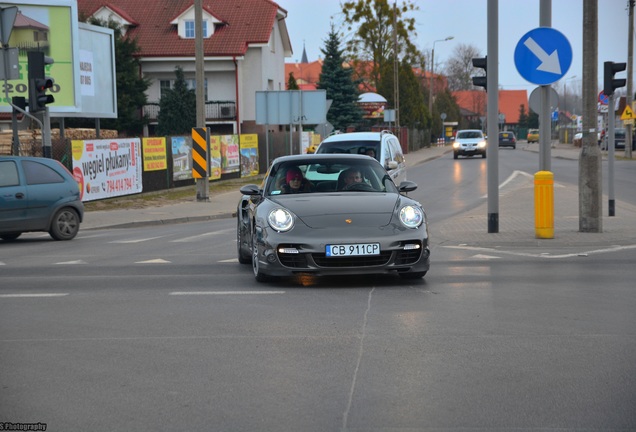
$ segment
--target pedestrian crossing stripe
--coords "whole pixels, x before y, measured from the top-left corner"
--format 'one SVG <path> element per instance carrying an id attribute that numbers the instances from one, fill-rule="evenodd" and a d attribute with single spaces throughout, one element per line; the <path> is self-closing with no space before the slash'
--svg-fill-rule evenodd
<path id="1" fill-rule="evenodd" d="M 192 174 L 193 178 L 197 179 L 208 178 L 208 163 L 209 133 L 207 128 L 192 128 L 192 162 L 193 160 Z"/>
<path id="2" fill-rule="evenodd" d="M 636 118 L 633 111 L 629 106 L 630 105 L 626 105 L 624 110 L 620 118 L 622 120 L 627 120 Z"/>

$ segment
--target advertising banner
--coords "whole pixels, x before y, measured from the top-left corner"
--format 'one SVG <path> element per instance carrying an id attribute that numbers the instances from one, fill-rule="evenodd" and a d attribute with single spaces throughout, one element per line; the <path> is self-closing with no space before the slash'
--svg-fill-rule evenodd
<path id="1" fill-rule="evenodd" d="M 219 136 L 210 136 L 210 180 L 217 180 L 221 178 L 222 171 L 221 166 L 222 166 L 221 147 L 221 140 Z"/>
<path id="2" fill-rule="evenodd" d="M 82 201 L 89 201 L 139 193 L 142 192 L 142 169 L 140 143 L 139 138 L 130 138 L 128 139 L 79 140 L 72 140 L 73 168 L 73 175 L 79 183 Z"/>
<path id="3" fill-rule="evenodd" d="M 185 137 L 171 137 L 173 166 L 173 180 L 176 181 L 192 179 L 192 140 L 191 136 Z"/>
<path id="4" fill-rule="evenodd" d="M 154 137 L 152 138 L 143 138 L 142 142 L 143 154 L 143 161 L 144 171 L 150 171 L 167 170 L 167 164 L 166 139 L 165 137 Z"/>
<path id="5" fill-rule="evenodd" d="M 242 134 L 240 137 L 241 173 L 241 177 L 249 177 L 258 175 L 259 171 L 258 150 L 258 134 Z"/>
<path id="6" fill-rule="evenodd" d="M 240 167 L 239 144 L 239 135 L 225 135 L 219 137 L 220 139 L 221 158 L 222 162 L 221 168 L 223 174 L 238 172 Z"/>

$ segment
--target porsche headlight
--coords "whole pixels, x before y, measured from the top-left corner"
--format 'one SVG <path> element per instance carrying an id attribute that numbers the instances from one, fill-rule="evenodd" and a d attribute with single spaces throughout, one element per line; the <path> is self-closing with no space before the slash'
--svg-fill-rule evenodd
<path id="1" fill-rule="evenodd" d="M 294 220 L 292 214 L 288 211 L 282 208 L 278 208 L 271 211 L 268 216 L 268 221 L 271 227 L 277 231 L 282 232 L 290 230 L 294 224 Z"/>
<path id="2" fill-rule="evenodd" d="M 424 219 L 424 215 L 422 210 L 418 207 L 410 205 L 408 205 L 401 208 L 399 214 L 400 220 L 406 227 L 411 228 L 417 228 L 423 223 Z"/>

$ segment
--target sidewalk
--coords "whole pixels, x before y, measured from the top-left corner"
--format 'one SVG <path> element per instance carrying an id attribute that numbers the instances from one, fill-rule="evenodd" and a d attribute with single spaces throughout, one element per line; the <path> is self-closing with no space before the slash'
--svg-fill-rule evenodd
<path id="1" fill-rule="evenodd" d="M 597 247 L 630 246 L 636 244 L 636 207 L 620 201 L 615 202 L 615 217 L 608 217 L 607 198 L 603 197 L 602 233 L 579 233 L 578 187 L 570 185 L 566 186 L 556 183 L 554 187 L 554 239 L 537 239 L 535 234 L 534 217 L 534 179 L 530 176 L 519 174 L 500 188 L 499 205 L 499 229 L 497 233 L 488 233 L 488 206 L 487 199 L 477 207 L 467 212 L 435 225 L 431 233 L 431 243 L 445 246 L 478 247 L 491 248 L 501 246 L 520 248 L 548 247 L 555 249 L 573 247 Z M 233 217 L 240 197 L 238 191 L 216 193 L 211 183 L 209 202 L 199 202 L 193 197 L 191 201 L 184 201 L 174 204 L 136 209 L 93 211 L 86 212 L 81 229 L 86 230 L 105 228 L 122 228 L 147 225 L 155 225 L 208 220 Z M 452 152 L 452 147 L 446 146 L 426 148 L 407 154 L 407 165 L 413 166 Z M 570 144 L 555 144 L 551 149 L 551 157 L 556 158 L 579 159 L 580 149 Z M 519 142 L 516 150 L 539 152 L 539 145 Z"/>

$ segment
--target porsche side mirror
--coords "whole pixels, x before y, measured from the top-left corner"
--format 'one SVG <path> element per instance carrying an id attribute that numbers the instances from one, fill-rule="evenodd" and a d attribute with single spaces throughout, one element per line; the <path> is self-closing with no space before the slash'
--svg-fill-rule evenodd
<path id="1" fill-rule="evenodd" d="M 240 188 L 240 190 L 241 194 L 246 195 L 254 196 L 255 195 L 260 195 L 261 191 L 258 185 L 254 184 L 249 184 Z"/>
<path id="2" fill-rule="evenodd" d="M 398 188 L 401 194 L 403 192 L 405 193 L 413 191 L 417 189 L 417 184 L 411 181 L 402 181 L 399 186 Z"/>

